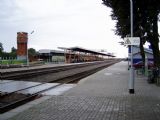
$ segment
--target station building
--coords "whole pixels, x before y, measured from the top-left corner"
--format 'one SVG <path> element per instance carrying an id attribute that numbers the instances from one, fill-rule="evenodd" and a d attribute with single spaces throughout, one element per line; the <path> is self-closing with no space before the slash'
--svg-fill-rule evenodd
<path id="1" fill-rule="evenodd" d="M 85 62 L 98 61 L 102 61 L 102 60 L 114 58 L 115 56 L 111 54 L 106 54 L 101 52 L 97 52 L 92 50 L 85 49 L 80 47 L 74 47 L 68 48 L 60 47 L 58 48 L 62 50 L 61 51 L 57 50 L 47 50 L 45 49 L 39 50 L 39 58 L 42 60 L 50 62 L 57 62 L 72 63 Z"/>
<path id="2" fill-rule="evenodd" d="M 65 53 L 63 51 L 57 50 L 42 49 L 40 50 L 39 51 L 39 57 L 38 55 L 39 60 L 42 60 L 46 62 L 53 62 L 57 63 L 61 62 L 64 63 L 65 61 Z"/>
<path id="3" fill-rule="evenodd" d="M 134 46 L 133 51 L 133 64 L 137 63 L 143 60 L 142 59 L 140 52 L 140 48 L 138 46 Z M 153 54 L 152 49 L 148 48 L 144 48 L 144 52 L 145 52 L 146 59 L 149 59 L 147 60 L 153 62 Z M 129 51 L 129 53 L 130 53 L 130 52 Z"/>

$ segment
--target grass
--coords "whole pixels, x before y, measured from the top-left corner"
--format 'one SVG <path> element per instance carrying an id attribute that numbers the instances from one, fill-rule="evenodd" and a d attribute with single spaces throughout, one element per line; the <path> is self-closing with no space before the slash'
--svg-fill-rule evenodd
<path id="1" fill-rule="evenodd" d="M 3 65 L 18 64 L 26 64 L 26 61 L 18 60 L 0 60 L 0 64 Z"/>

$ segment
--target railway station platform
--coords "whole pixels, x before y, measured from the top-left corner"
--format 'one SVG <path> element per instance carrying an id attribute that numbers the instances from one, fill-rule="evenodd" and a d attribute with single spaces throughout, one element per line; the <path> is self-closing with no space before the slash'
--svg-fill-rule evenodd
<path id="1" fill-rule="evenodd" d="M 11 117 L 7 120 L 160 120 L 160 87 L 153 84 L 147 84 L 147 78 L 141 75 L 136 75 L 135 80 L 135 94 L 129 94 L 128 89 L 128 85 L 129 73 L 127 65 L 127 62 L 122 61 L 111 66 L 96 73 L 81 80 L 75 87 L 60 95 L 49 96 L 40 102 L 31 107 L 24 109 L 21 106 L 20 112 L 14 116 Z M 14 110 L 13 111 L 1 115 L 0 119 L 6 119 L 3 117 L 13 114 Z M 35 102 L 37 101 L 32 101 Z"/>

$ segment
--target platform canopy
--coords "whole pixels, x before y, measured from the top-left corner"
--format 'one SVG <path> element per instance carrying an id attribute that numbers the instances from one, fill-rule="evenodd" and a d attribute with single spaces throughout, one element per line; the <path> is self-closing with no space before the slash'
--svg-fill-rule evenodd
<path id="1" fill-rule="evenodd" d="M 114 57 L 116 56 L 109 54 L 111 53 L 106 54 L 104 53 L 91 50 L 79 47 L 71 47 L 69 48 L 59 47 L 59 49 L 69 50 L 77 52 L 81 52 L 94 54 L 97 55 L 101 55 L 110 57 Z"/>

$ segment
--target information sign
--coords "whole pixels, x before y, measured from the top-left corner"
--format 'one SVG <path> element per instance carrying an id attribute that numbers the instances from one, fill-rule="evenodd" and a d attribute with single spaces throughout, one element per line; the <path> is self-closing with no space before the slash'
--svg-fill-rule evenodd
<path id="1" fill-rule="evenodd" d="M 138 37 L 127 37 L 125 38 L 124 39 L 124 44 L 127 45 L 140 45 L 140 38 Z"/>

